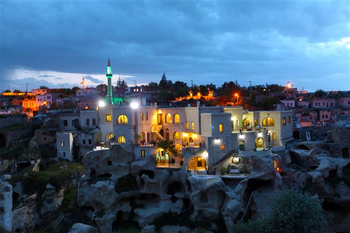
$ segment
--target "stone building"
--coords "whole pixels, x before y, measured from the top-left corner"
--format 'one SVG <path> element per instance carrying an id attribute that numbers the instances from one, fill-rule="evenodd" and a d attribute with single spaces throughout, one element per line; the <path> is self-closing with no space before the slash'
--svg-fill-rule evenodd
<path id="1" fill-rule="evenodd" d="M 262 150 L 272 147 L 278 147 L 283 146 L 285 141 L 292 139 L 292 112 L 283 110 L 275 111 L 263 111 L 251 112 L 240 107 L 172 107 L 142 106 L 135 108 L 128 106 L 107 106 L 99 108 L 100 127 L 103 140 L 109 141 L 111 138 L 114 143 L 121 145 L 130 152 L 134 152 L 135 157 L 142 157 L 154 155 L 159 163 L 167 165 L 173 160 L 177 163 L 178 158 L 174 158 L 171 154 L 165 151 L 161 148 L 156 148 L 156 143 L 163 141 L 173 141 L 177 151 L 181 154 L 184 149 L 189 148 L 193 155 L 192 158 L 197 161 L 195 169 L 207 169 L 228 154 L 236 153 L 240 150 Z"/>
<path id="2" fill-rule="evenodd" d="M 57 157 L 63 159 L 71 161 L 73 161 L 73 134 L 68 132 L 65 132 L 61 133 L 56 133 L 56 141 L 57 153 Z"/>

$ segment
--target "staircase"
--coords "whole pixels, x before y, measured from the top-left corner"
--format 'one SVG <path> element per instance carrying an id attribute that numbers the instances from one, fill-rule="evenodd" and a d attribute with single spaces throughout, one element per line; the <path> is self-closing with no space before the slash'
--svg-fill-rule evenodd
<path id="1" fill-rule="evenodd" d="M 238 155 L 239 154 L 235 151 L 237 150 L 231 150 L 228 152 L 213 164 L 212 167 L 214 167 L 225 161 L 227 159 L 232 156 Z"/>
<path id="2" fill-rule="evenodd" d="M 162 125 L 151 125 L 151 131 L 152 133 L 156 133 L 158 137 L 162 140 L 164 140 L 164 137 L 158 132 L 162 129 Z"/>

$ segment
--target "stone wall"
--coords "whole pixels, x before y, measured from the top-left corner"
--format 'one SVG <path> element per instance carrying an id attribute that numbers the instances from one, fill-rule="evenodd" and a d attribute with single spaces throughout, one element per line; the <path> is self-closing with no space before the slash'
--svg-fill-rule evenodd
<path id="1" fill-rule="evenodd" d="M 333 126 L 332 129 L 332 136 L 334 143 L 336 143 L 338 145 L 339 149 L 339 154 L 343 155 L 343 150 L 349 150 L 350 148 L 350 127 L 342 126 Z M 347 153 L 348 155 L 346 156 L 349 156 L 349 153 Z"/>
<path id="2" fill-rule="evenodd" d="M 0 128 L 5 127 L 6 127 L 18 124 L 26 124 L 27 122 L 27 116 L 24 114 L 17 114 L 15 115 L 1 115 L 0 118 Z"/>
<path id="3" fill-rule="evenodd" d="M 10 231 L 12 230 L 12 187 L 9 183 L 0 181 L 0 226 L 1 226 L 7 230 Z"/>

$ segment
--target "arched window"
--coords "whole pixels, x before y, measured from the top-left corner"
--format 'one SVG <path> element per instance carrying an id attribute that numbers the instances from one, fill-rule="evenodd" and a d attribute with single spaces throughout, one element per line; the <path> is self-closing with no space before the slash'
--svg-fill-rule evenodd
<path id="1" fill-rule="evenodd" d="M 165 123 L 172 123 L 172 115 L 169 113 L 168 113 L 165 118 Z"/>
<path id="2" fill-rule="evenodd" d="M 118 141 L 119 144 L 125 144 L 126 142 L 126 140 L 124 136 L 119 136 Z"/>
<path id="3" fill-rule="evenodd" d="M 106 138 L 107 141 L 114 137 L 114 134 L 113 133 L 109 133 Z"/>
<path id="4" fill-rule="evenodd" d="M 141 121 L 145 120 L 144 119 L 144 113 L 141 113 Z"/>
<path id="5" fill-rule="evenodd" d="M 262 122 L 262 126 L 274 126 L 275 124 L 274 120 L 272 119 L 274 118 L 269 117 L 265 117 L 267 118 L 264 118 Z"/>
<path id="6" fill-rule="evenodd" d="M 254 121 L 254 126 L 257 126 L 258 124 L 258 120 L 256 118 Z"/>
<path id="7" fill-rule="evenodd" d="M 173 133 L 173 139 L 175 140 L 179 140 L 180 138 L 180 133 L 176 131 L 176 132 Z"/>
<path id="8" fill-rule="evenodd" d="M 282 125 L 286 125 L 286 118 L 284 116 L 282 120 Z"/>
<path id="9" fill-rule="evenodd" d="M 195 124 L 192 120 L 191 125 L 191 130 L 194 130 L 195 126 Z"/>
<path id="10" fill-rule="evenodd" d="M 145 136 L 146 138 L 146 134 L 143 132 L 141 132 L 139 139 L 140 137 L 140 141 L 145 141 L 146 140 Z"/>
<path id="11" fill-rule="evenodd" d="M 288 122 L 289 124 L 291 119 L 289 115 L 288 117 Z"/>
<path id="12" fill-rule="evenodd" d="M 187 120 L 185 126 L 186 126 L 186 130 L 190 129 L 189 128 L 189 122 Z"/>
<path id="13" fill-rule="evenodd" d="M 174 120 L 175 125 L 176 124 L 179 124 L 181 119 L 180 120 L 180 115 L 178 114 L 174 114 L 174 118 L 173 116 Z"/>
<path id="14" fill-rule="evenodd" d="M 128 123 L 128 119 L 126 115 L 119 115 L 117 119 L 117 124 L 127 124 Z"/>
<path id="15" fill-rule="evenodd" d="M 243 124 L 244 128 L 245 128 L 250 125 L 249 118 L 248 120 L 247 118 L 243 120 Z"/>

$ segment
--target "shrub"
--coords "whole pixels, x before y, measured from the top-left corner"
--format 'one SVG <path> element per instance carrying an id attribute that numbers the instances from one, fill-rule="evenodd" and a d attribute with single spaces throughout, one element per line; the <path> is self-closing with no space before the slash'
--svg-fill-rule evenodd
<path id="1" fill-rule="evenodd" d="M 271 215 L 267 219 L 267 232 L 271 232 L 298 233 L 314 233 L 323 232 L 326 226 L 326 221 L 323 210 L 318 199 L 309 196 L 300 192 L 292 190 L 282 192 L 278 197 L 277 195 L 274 199 L 272 205 Z"/>

